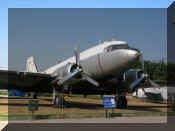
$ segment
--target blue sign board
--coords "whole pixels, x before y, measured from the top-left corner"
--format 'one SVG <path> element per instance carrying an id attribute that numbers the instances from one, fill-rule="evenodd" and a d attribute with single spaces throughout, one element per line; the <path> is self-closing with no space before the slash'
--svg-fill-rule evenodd
<path id="1" fill-rule="evenodd" d="M 103 99 L 104 108 L 116 108 L 116 105 L 115 96 L 103 96 L 102 100 Z"/>
<path id="2" fill-rule="evenodd" d="M 21 91 L 13 89 L 9 89 L 8 92 L 9 97 L 11 95 L 12 95 L 24 97 L 25 95 L 25 93 Z"/>

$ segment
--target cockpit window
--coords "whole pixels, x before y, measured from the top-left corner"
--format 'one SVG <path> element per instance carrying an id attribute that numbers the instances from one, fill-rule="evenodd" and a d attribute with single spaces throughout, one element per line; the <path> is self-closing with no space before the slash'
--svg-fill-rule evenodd
<path id="1" fill-rule="evenodd" d="M 129 48 L 128 44 L 123 44 L 119 45 L 112 45 L 106 48 L 105 49 L 106 52 L 108 52 L 119 49 L 128 49 Z"/>

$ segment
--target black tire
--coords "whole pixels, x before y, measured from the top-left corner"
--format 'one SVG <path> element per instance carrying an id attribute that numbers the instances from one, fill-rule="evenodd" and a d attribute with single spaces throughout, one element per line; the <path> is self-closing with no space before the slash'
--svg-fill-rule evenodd
<path id="1" fill-rule="evenodd" d="M 37 99 L 37 94 L 35 93 L 33 97 L 33 99 Z"/>
<path id="2" fill-rule="evenodd" d="M 127 107 L 127 101 L 126 96 L 120 96 L 117 101 L 117 108 L 122 109 L 126 109 Z"/>
<path id="3" fill-rule="evenodd" d="M 125 109 L 127 108 L 127 100 L 125 96 L 123 99 L 122 107 Z"/>
<path id="4" fill-rule="evenodd" d="M 60 102 L 58 101 L 60 101 L 58 96 L 56 96 L 55 99 L 54 103 L 56 107 L 59 107 L 60 106 Z"/>

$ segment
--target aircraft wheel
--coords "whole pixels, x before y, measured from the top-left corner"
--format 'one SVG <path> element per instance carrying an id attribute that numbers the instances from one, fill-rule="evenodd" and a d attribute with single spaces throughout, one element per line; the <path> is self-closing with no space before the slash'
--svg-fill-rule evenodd
<path id="1" fill-rule="evenodd" d="M 122 102 L 123 100 L 122 104 L 122 108 L 126 109 L 127 107 L 127 101 L 126 96 L 124 96 Z"/>
<path id="2" fill-rule="evenodd" d="M 117 101 L 117 108 L 124 109 L 128 108 L 127 107 L 127 101 L 126 96 L 120 96 Z"/>
<path id="3" fill-rule="evenodd" d="M 56 107 L 59 107 L 60 105 L 60 100 L 58 96 L 55 97 L 55 102 L 54 103 Z"/>
<path id="4" fill-rule="evenodd" d="M 37 93 L 34 93 L 33 98 L 33 99 L 37 99 Z"/>
<path id="5" fill-rule="evenodd" d="M 60 95 L 55 96 L 54 102 L 53 102 L 56 107 L 62 107 L 64 103 L 64 96 L 62 94 L 58 94 Z"/>

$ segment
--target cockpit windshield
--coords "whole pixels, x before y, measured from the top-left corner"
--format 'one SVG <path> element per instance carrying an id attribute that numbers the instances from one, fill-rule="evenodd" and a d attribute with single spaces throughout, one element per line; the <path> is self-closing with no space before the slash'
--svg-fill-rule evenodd
<path id="1" fill-rule="evenodd" d="M 120 44 L 116 45 L 111 45 L 106 48 L 105 49 L 106 52 L 108 52 L 119 49 L 128 49 L 129 48 L 128 44 Z"/>

